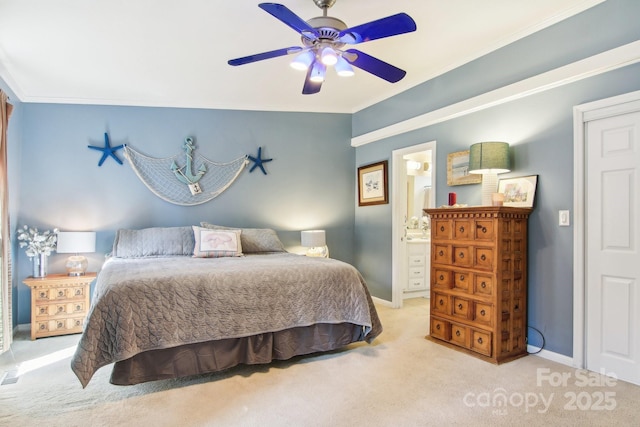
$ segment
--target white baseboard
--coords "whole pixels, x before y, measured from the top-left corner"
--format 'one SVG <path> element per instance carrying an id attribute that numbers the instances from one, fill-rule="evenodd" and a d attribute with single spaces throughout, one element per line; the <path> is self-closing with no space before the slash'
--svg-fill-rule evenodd
<path id="1" fill-rule="evenodd" d="M 530 354 L 549 360 L 565 365 L 570 366 L 574 366 L 573 358 L 568 356 L 562 355 L 557 353 L 542 349 L 528 344 L 527 350 Z"/>

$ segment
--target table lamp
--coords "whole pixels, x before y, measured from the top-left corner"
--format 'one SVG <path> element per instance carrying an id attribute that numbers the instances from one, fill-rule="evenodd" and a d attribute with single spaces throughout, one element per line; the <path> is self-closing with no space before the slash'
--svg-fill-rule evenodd
<path id="1" fill-rule="evenodd" d="M 56 251 L 58 253 L 73 253 L 67 260 L 66 264 L 66 268 L 69 276 L 81 276 L 85 274 L 88 266 L 88 262 L 86 257 L 81 253 L 90 253 L 95 252 L 96 236 L 96 232 L 58 232 Z"/>
<path id="2" fill-rule="evenodd" d="M 306 256 L 319 257 L 323 257 L 328 258 L 329 252 L 327 245 L 326 246 L 325 231 L 323 230 L 309 230 L 301 232 L 301 245 L 308 248 Z"/>
<path id="3" fill-rule="evenodd" d="M 488 206 L 492 205 L 492 194 L 497 192 L 498 184 L 497 174 L 510 172 L 509 144 L 505 142 L 481 142 L 471 145 L 469 159 L 469 173 L 478 174 L 482 174 L 482 206 Z"/>

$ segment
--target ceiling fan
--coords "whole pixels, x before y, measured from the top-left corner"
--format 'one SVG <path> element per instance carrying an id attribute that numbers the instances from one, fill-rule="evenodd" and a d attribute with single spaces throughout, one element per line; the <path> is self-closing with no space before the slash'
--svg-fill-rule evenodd
<path id="1" fill-rule="evenodd" d="M 234 59 L 228 61 L 228 65 L 237 66 L 272 58 L 293 54 L 297 54 L 290 66 L 294 68 L 307 71 L 302 93 L 307 94 L 318 93 L 324 80 L 327 66 L 333 66 L 339 76 L 349 76 L 355 74 L 352 65 L 392 83 L 398 82 L 406 75 L 406 71 L 364 53 L 356 49 L 342 49 L 348 44 L 356 44 L 415 31 L 416 25 L 413 19 L 405 13 L 400 13 L 350 28 L 341 20 L 327 15 L 327 10 L 335 4 L 336 0 L 313 0 L 316 5 L 323 10 L 323 16 L 304 21 L 281 3 L 262 3 L 258 6 L 300 34 L 303 46 L 294 46 L 256 54 Z"/>

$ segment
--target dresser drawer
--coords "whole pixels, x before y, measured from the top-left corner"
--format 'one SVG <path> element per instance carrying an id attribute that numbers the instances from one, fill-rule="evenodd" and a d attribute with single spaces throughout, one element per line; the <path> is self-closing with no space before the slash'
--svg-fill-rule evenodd
<path id="1" fill-rule="evenodd" d="M 472 329 L 471 334 L 470 349 L 478 353 L 491 357 L 492 355 L 492 333 L 483 331 Z"/>
<path id="2" fill-rule="evenodd" d="M 440 220 L 436 219 L 432 220 L 431 235 L 432 240 L 447 240 L 451 239 L 452 234 L 451 232 L 452 228 L 451 222 L 447 220 Z"/>
<path id="3" fill-rule="evenodd" d="M 433 268 L 433 279 L 432 283 L 434 288 L 446 289 L 450 289 L 452 286 L 452 280 L 451 280 L 453 272 L 449 270 L 440 269 L 436 268 Z"/>
<path id="4" fill-rule="evenodd" d="M 494 222 L 493 220 L 487 220 L 481 219 L 483 220 L 476 220 L 474 230 L 475 230 L 474 239 L 478 241 L 493 241 L 495 237 Z"/>
<path id="5" fill-rule="evenodd" d="M 432 260 L 434 263 L 447 264 L 451 264 L 451 246 L 442 244 L 434 244 L 432 255 Z"/>
<path id="6" fill-rule="evenodd" d="M 450 315 L 450 298 L 448 295 L 439 293 L 434 291 L 431 301 L 431 308 L 432 312 L 441 314 L 446 315 Z"/>
<path id="7" fill-rule="evenodd" d="M 494 313 L 493 305 L 488 303 L 478 302 L 474 302 L 473 316 L 473 320 L 478 323 L 488 326 L 493 326 L 493 311 Z"/>
<path id="8" fill-rule="evenodd" d="M 493 281 L 493 276 L 489 275 L 475 274 L 474 279 L 473 294 L 480 296 L 489 297 L 493 295 L 493 290 L 494 286 Z"/>
<path id="9" fill-rule="evenodd" d="M 430 334 L 431 336 L 442 340 L 449 341 L 451 332 L 450 323 L 446 321 L 436 318 L 432 317 L 430 323 Z"/>
<path id="10" fill-rule="evenodd" d="M 471 284 L 471 278 L 472 274 L 466 271 L 452 271 L 453 281 L 453 289 L 465 292 L 469 292 Z"/>
<path id="11" fill-rule="evenodd" d="M 451 325 L 451 335 L 450 342 L 457 345 L 462 347 L 469 348 L 467 341 L 469 331 L 468 327 L 453 323 Z"/>
<path id="12" fill-rule="evenodd" d="M 473 237 L 472 226 L 473 221 L 469 219 L 457 219 L 453 221 L 453 240 L 468 240 Z"/>
<path id="13" fill-rule="evenodd" d="M 455 245 L 451 248 L 453 255 L 453 265 L 461 267 L 469 267 L 473 265 L 473 246 L 463 245 Z"/>
<path id="14" fill-rule="evenodd" d="M 493 248 L 487 247 L 475 247 L 474 256 L 474 263 L 475 268 L 488 270 L 492 270 L 493 268 L 494 251 Z"/>
<path id="15" fill-rule="evenodd" d="M 452 312 L 453 316 L 459 317 L 465 319 L 470 319 L 470 303 L 468 299 L 457 297 L 453 297 Z"/>

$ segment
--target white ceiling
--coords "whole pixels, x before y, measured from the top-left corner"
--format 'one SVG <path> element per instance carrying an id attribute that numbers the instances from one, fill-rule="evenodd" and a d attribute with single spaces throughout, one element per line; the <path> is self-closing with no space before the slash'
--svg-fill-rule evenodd
<path id="1" fill-rule="evenodd" d="M 407 71 L 407 76 L 395 85 L 358 69 L 352 78 L 339 77 L 329 70 L 320 94 L 301 95 L 305 74 L 288 66 L 291 55 L 235 67 L 226 64 L 229 59 L 301 44 L 297 33 L 258 7 L 259 0 L 0 0 L 0 75 L 22 102 L 123 105 L 253 110 L 353 113 L 412 87 L 462 64 L 595 5 L 603 0 L 339 0 L 327 13 L 342 20 L 351 27 L 401 12 L 408 13 L 416 22 L 418 31 L 360 44 L 356 48 Z M 284 5 L 305 20 L 323 14 L 312 0 L 281 0 Z"/>

